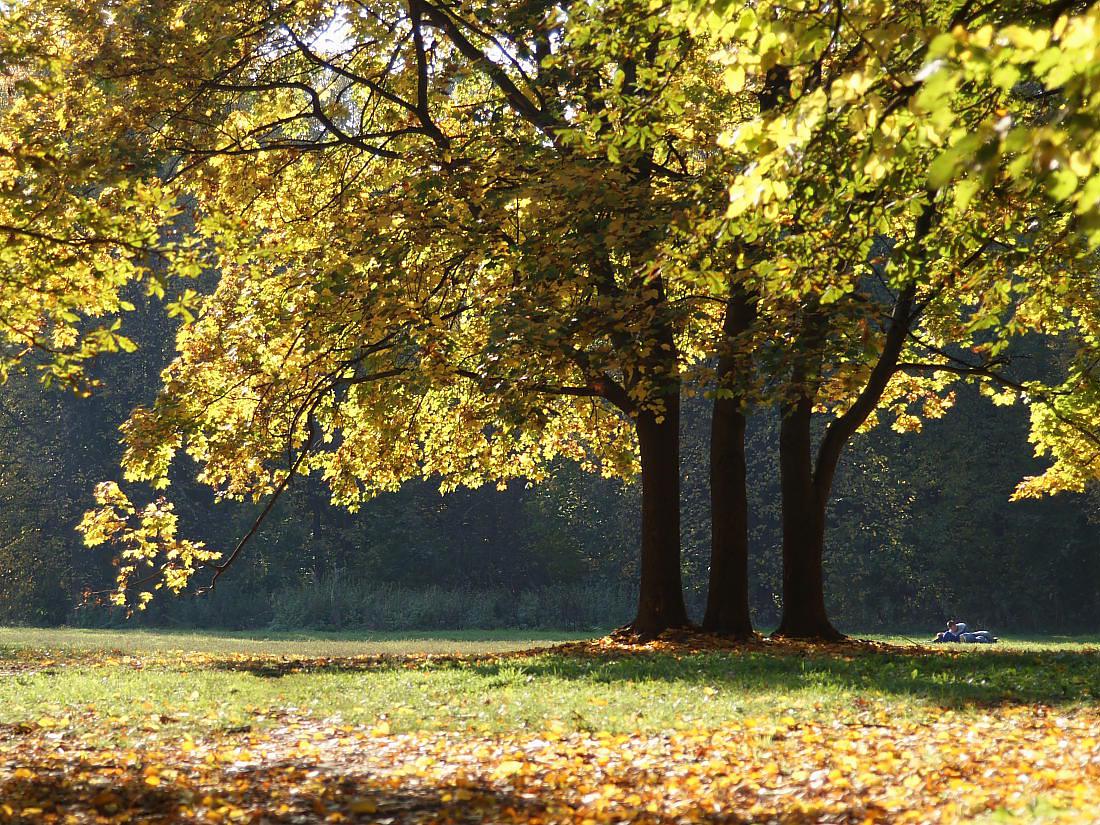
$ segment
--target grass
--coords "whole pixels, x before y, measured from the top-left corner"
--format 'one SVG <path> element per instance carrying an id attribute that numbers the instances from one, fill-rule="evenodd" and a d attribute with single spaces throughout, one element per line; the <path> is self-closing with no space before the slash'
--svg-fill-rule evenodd
<path id="1" fill-rule="evenodd" d="M 134 630 L 111 630 L 60 628 L 0 628 L 0 657 L 19 651 L 117 651 L 127 653 L 156 653 L 170 651 L 217 654 L 246 654 L 341 657 L 372 654 L 436 653 L 495 653 L 522 649 L 580 638 L 575 634 L 534 631 L 517 632 L 495 630 L 438 632 L 420 631 L 395 633 L 289 632 Z"/>
<path id="2" fill-rule="evenodd" d="M 849 718 L 878 708 L 900 716 L 926 714 L 942 707 L 964 711 L 1001 704 L 1092 705 L 1100 688 L 1100 657 L 1086 644 L 1068 641 L 1010 640 L 996 646 L 950 646 L 928 652 L 850 656 L 826 650 L 817 655 L 776 655 L 766 650 L 673 652 L 597 658 L 552 652 L 506 655 L 565 640 L 562 634 L 501 633 L 330 635 L 314 636 L 0 629 L 0 668 L 12 670 L 0 683 L 0 723 L 64 715 L 92 705 L 107 716 L 126 716 L 138 700 L 150 711 L 167 715 L 186 707 L 201 709 L 201 724 L 234 727 L 283 707 L 362 725 L 385 717 L 396 731 L 477 729 L 483 731 L 537 729 L 552 721 L 572 730 L 658 731 L 696 725 L 718 725 L 733 717 L 781 715 L 802 719 Z"/>
<path id="3" fill-rule="evenodd" d="M 748 758 L 757 759 L 790 731 L 859 732 L 862 740 L 895 734 L 899 741 L 934 733 L 942 719 L 968 735 L 971 728 L 1011 731 L 1062 719 L 1094 731 L 1100 664 L 1096 639 L 1015 638 L 994 646 L 948 646 L 920 649 L 755 645 L 734 649 L 657 644 L 644 651 L 578 645 L 546 650 L 539 647 L 570 640 L 568 634 L 469 632 L 446 634 L 266 634 L 0 629 L 0 745 L 6 729 L 33 731 L 33 736 L 73 736 L 101 747 L 148 750 L 170 743 L 277 736 L 291 725 L 350 731 L 379 731 L 422 749 L 441 739 L 473 749 L 471 742 L 540 741 L 546 737 L 628 737 L 710 737 L 710 733 L 752 729 L 769 732 Z M 969 803 L 981 822 L 1029 821 L 1037 807 L 1074 821 L 1075 810 L 1053 778 L 1030 797 L 988 795 Z M 804 754 L 834 772 L 843 755 L 818 749 Z M 1034 761 L 1035 743 L 1012 745 Z M 906 637 L 881 637 L 880 641 L 907 645 Z M 798 783 L 817 775 L 808 769 Z M 497 753 L 501 745 L 478 745 Z"/>

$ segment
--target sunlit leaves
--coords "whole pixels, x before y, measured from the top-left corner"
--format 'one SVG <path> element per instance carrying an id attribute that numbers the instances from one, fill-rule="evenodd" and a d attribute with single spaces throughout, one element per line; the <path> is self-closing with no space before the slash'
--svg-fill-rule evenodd
<path id="1" fill-rule="evenodd" d="M 112 34 L 135 45 L 121 64 L 111 52 L 97 55 L 96 70 L 115 75 L 125 63 L 126 93 L 135 102 L 133 124 L 172 170 L 165 189 L 192 204 L 188 237 L 217 264 L 218 284 L 211 292 L 177 291 L 165 302 L 168 315 L 181 320 L 177 351 L 155 404 L 136 411 L 124 428 L 126 480 L 167 487 L 177 455 L 187 454 L 201 465 L 200 478 L 224 497 L 259 501 L 282 490 L 290 473 L 315 474 L 329 484 L 334 502 L 352 507 L 413 477 L 435 478 L 443 490 L 521 478 L 540 482 L 563 457 L 608 477 L 635 471 L 632 416 L 643 411 L 663 420 L 665 400 L 689 366 L 705 358 L 716 317 L 695 297 L 696 241 L 683 234 L 694 194 L 709 186 L 707 151 L 730 114 L 728 96 L 704 48 L 637 2 L 563 14 L 519 3 L 485 11 L 465 34 L 447 22 L 456 11 L 422 10 L 435 24 L 417 29 L 417 13 L 399 4 L 370 15 L 319 2 L 269 10 L 212 4 L 201 24 L 183 24 L 175 9 L 113 8 Z M 333 29 L 347 42 L 329 42 Z"/>
<path id="2" fill-rule="evenodd" d="M 994 367 L 1023 336 L 1037 333 L 1084 364 L 1096 350 L 1094 258 L 1096 205 L 1100 196 L 1092 159 L 1097 156 L 1096 65 L 1096 8 L 1055 18 L 1024 7 L 990 16 L 973 6 L 856 2 L 840 8 L 754 4 L 751 12 L 733 4 L 686 3 L 681 8 L 689 26 L 710 33 L 719 45 L 713 56 L 734 88 L 754 93 L 760 111 L 724 132 L 718 144 L 739 161 L 728 177 L 730 232 L 763 247 L 753 268 L 759 276 L 760 311 L 796 355 L 777 354 L 769 364 L 796 361 L 795 373 L 817 377 L 813 393 L 821 410 L 845 411 L 860 391 L 881 351 L 875 344 L 897 290 L 911 284 L 920 307 L 900 362 L 917 367 L 895 377 L 882 400 L 900 430 L 919 430 L 921 413 L 936 417 L 948 407 L 953 374 L 988 383 L 995 404 L 1021 399 L 1034 406 L 1033 441 L 1057 466 L 1022 491 L 1079 489 L 1094 472 L 1095 415 L 1088 408 L 1088 382 L 1054 373 L 1026 391 Z M 920 230 L 921 215 L 933 216 Z"/>
<path id="3" fill-rule="evenodd" d="M 87 75 L 84 63 L 99 47 L 99 35 L 88 31 L 84 37 L 67 30 L 59 9 L 19 3 L 6 6 L 0 13 L 0 75 L 4 91 L 0 98 L 0 261 L 5 273 L 0 294 L 2 313 L 0 364 L 2 371 L 28 359 L 40 366 L 46 379 L 85 386 L 85 365 L 97 354 L 132 347 L 111 321 L 105 325 L 95 319 L 116 318 L 133 308 L 126 298 L 141 283 L 156 293 L 167 274 L 198 273 L 201 254 L 189 244 L 171 236 L 170 228 L 180 211 L 174 195 L 163 187 L 142 151 L 142 136 L 127 131 L 131 125 L 107 85 Z"/>
<path id="4" fill-rule="evenodd" d="M 1093 188 L 1084 193 L 1082 185 L 1096 178 L 1094 159 L 1097 152 L 1097 112 L 1095 107 L 1097 10 L 1093 7 L 1079 14 L 1068 14 L 1050 22 L 1030 21 L 996 27 L 989 24 L 974 32 L 958 27 L 932 40 L 929 56 L 936 68 L 919 98 L 927 111 L 945 107 L 941 88 L 987 84 L 1005 95 L 1004 109 L 972 131 L 981 148 L 972 159 L 988 179 L 1001 167 L 1022 190 L 1067 204 L 1083 217 L 1091 213 L 1095 204 Z M 1096 229 L 1088 219 L 1081 223 L 1094 247 L 1097 241 Z"/>
<path id="5" fill-rule="evenodd" d="M 640 414 L 660 420 L 679 393 L 728 394 L 747 410 L 804 397 L 830 416 L 852 410 L 879 363 L 900 363 L 878 400 L 904 432 L 949 409 L 952 375 L 991 383 L 1014 341 L 1042 335 L 1084 365 L 1098 344 L 1089 245 L 1097 238 L 1096 9 L 1052 20 L 1028 8 L 886 2 L 677 4 L 657 15 L 649 3 L 626 0 L 561 8 L 519 1 L 483 8 L 388 3 L 370 11 L 312 0 L 291 5 L 87 3 L 62 16 L 48 3 L 28 2 L 0 46 L 5 72 L 24 71 L 0 118 L 0 218 L 18 227 L 3 255 L 15 275 L 5 317 L 11 363 L 37 350 L 54 376 L 76 382 L 88 358 L 132 345 L 114 318 L 126 312 L 128 290 L 145 287 L 181 322 L 177 351 L 157 400 L 124 428 L 127 479 L 166 487 L 177 455 L 188 454 L 220 497 L 261 500 L 283 488 L 290 473 L 315 473 L 329 484 L 336 502 L 352 506 L 417 476 L 436 478 L 443 490 L 522 477 L 539 482 L 562 457 L 611 476 L 634 469 L 631 427 Z M 1015 396 L 1037 405 L 1036 440 L 1060 464 L 1079 454 L 1077 436 L 1056 434 L 1090 420 L 1087 385 L 1057 378 Z M 732 297 L 752 304 L 752 328 L 725 335 L 721 315 Z M 170 275 L 194 277 L 216 266 L 217 286 L 169 290 Z M 885 345 L 898 306 L 912 308 L 898 352 Z M 1084 482 L 1088 462 L 1047 476 Z M 737 367 L 716 377 L 719 358 Z"/>
<path id="6" fill-rule="evenodd" d="M 206 549 L 202 544 L 179 538 L 177 534 L 177 517 L 171 505 L 163 499 L 152 502 L 138 511 L 116 484 L 105 482 L 96 487 L 96 502 L 99 508 L 86 514 L 79 527 L 90 547 L 113 541 L 119 548 L 118 591 L 111 597 L 114 602 L 121 605 L 130 603 L 130 588 L 136 586 L 141 589 L 136 601 L 137 608 L 143 609 L 152 598 L 152 591 L 164 588 L 177 594 L 185 587 L 195 570 L 218 559 L 220 554 Z"/>

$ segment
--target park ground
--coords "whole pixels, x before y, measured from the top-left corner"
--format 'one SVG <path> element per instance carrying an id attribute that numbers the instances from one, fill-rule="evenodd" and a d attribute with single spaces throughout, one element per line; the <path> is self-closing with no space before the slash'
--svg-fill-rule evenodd
<path id="1" fill-rule="evenodd" d="M 760 641 L 735 647 L 687 635 L 634 647 L 551 634 L 435 634 L 370 637 L 208 634 L 0 629 L 0 823 L 249 822 L 752 823 L 1100 822 L 1100 641 L 1051 639 L 1009 640 L 1000 645 L 928 648 L 897 636 L 839 646 Z"/>

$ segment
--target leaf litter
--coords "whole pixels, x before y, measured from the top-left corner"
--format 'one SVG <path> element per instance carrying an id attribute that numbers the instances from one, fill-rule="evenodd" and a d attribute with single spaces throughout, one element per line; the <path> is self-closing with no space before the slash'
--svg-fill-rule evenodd
<path id="1" fill-rule="evenodd" d="M 683 726 L 663 732 L 611 732 L 571 729 L 568 723 L 551 719 L 540 729 L 489 733 L 473 729 L 394 732 L 384 717 L 367 724 L 350 724 L 292 708 L 258 714 L 255 725 L 180 731 L 179 720 L 164 712 L 131 715 L 124 721 L 91 708 L 0 726 L 0 822 L 36 823 L 229 822 L 266 823 L 347 822 L 408 823 L 782 823 L 950 823 L 1029 810 L 1038 798 L 1052 812 L 1085 812 L 1072 821 L 1093 821 L 1100 812 L 1100 715 L 1094 707 L 1056 708 L 1039 704 L 995 706 L 964 712 L 943 708 L 899 718 L 880 706 L 857 702 L 853 717 L 798 719 L 791 715 L 733 716 L 721 726 Z M 692 653 L 699 641 L 667 638 L 641 646 L 606 640 L 566 645 L 571 655 L 643 656 L 654 651 Z M 229 666 L 303 671 L 349 664 L 348 660 L 229 657 Z M 830 648 L 837 655 L 872 655 L 884 648 L 853 643 Z M 88 653 L 48 660 L 51 668 L 89 662 Z M 194 668 L 196 659 L 161 653 L 156 661 Z M 796 653 L 799 645 L 753 642 L 777 653 Z M 409 668 L 438 657 L 419 656 L 401 660 Z M 523 653 L 446 659 L 513 658 Z M 115 657 L 120 666 L 138 666 L 124 657 Z M 368 667 L 375 657 L 353 657 Z M 100 665 L 116 660 L 104 653 Z"/>

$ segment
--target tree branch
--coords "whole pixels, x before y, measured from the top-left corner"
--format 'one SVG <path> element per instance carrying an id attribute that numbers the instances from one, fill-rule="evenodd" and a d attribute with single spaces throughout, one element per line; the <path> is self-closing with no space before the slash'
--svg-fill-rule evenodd
<path id="1" fill-rule="evenodd" d="M 364 136 L 356 136 L 344 131 L 325 112 L 318 92 L 306 83 L 298 81 L 273 81 L 265 83 L 245 84 L 218 82 L 207 84 L 208 88 L 218 91 L 245 93 L 293 89 L 303 92 L 310 100 L 313 116 L 331 135 L 343 143 L 354 146 L 365 152 L 387 159 L 396 160 L 402 157 L 400 153 L 369 143 Z"/>
<path id="2" fill-rule="evenodd" d="M 421 24 L 423 9 L 420 0 L 409 0 L 410 18 L 417 61 L 417 95 L 415 111 L 424 129 L 442 149 L 446 150 L 449 146 L 450 142 L 432 118 L 429 106 L 429 77 L 428 64 Z"/>
<path id="3" fill-rule="evenodd" d="M 423 10 L 431 21 L 445 32 L 447 36 L 461 53 L 472 62 L 483 67 L 490 79 L 504 95 L 506 99 L 515 112 L 548 136 L 556 140 L 554 119 L 541 109 L 519 89 L 505 71 L 494 62 L 463 33 L 454 19 L 448 13 L 428 2 L 423 2 Z"/>

